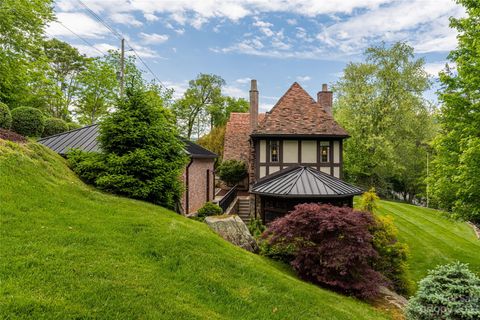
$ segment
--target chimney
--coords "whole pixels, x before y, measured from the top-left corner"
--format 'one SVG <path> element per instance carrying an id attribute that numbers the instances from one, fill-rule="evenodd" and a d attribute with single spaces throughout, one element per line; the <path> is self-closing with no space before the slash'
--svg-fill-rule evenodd
<path id="1" fill-rule="evenodd" d="M 252 133 L 256 128 L 258 123 L 258 110 L 259 94 L 257 88 L 257 81 L 253 79 L 251 80 L 250 99 L 250 121 L 251 129 Z"/>
<path id="2" fill-rule="evenodd" d="M 327 113 L 328 114 L 332 116 L 333 95 L 332 91 L 328 91 L 328 87 L 326 83 L 322 85 L 322 91 L 317 92 L 317 102 Z"/>

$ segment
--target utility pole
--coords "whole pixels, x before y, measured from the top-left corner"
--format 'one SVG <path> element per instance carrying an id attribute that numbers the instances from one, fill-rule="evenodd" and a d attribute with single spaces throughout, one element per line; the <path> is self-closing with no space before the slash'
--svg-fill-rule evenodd
<path id="1" fill-rule="evenodd" d="M 124 78 L 125 76 L 124 71 L 124 67 L 125 45 L 125 40 L 126 39 L 122 38 L 121 43 L 121 47 L 120 66 L 120 97 L 123 97 L 124 91 Z"/>

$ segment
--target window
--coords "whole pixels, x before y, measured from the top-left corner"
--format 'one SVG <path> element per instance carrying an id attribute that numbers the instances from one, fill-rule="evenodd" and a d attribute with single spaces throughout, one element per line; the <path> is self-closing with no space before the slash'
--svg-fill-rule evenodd
<path id="1" fill-rule="evenodd" d="M 270 161 L 273 162 L 279 162 L 279 141 L 271 141 L 270 144 Z"/>
<path id="2" fill-rule="evenodd" d="M 321 163 L 325 163 L 329 162 L 330 154 L 330 143 L 328 142 L 320 142 L 320 161 Z"/>

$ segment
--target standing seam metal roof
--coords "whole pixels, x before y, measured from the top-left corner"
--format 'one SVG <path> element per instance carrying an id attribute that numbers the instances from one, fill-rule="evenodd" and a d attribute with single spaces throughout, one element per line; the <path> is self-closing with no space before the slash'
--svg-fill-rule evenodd
<path id="1" fill-rule="evenodd" d="M 98 138 L 99 133 L 98 128 L 98 124 L 94 124 L 62 133 L 39 139 L 38 142 L 48 147 L 59 154 L 64 155 L 71 149 L 77 149 L 89 152 L 101 152 L 101 147 Z M 218 157 L 216 154 L 186 139 L 181 139 L 185 144 L 185 151 L 193 158 L 209 158 L 213 159 Z"/>
<path id="2" fill-rule="evenodd" d="M 252 188 L 252 193 L 263 195 L 287 197 L 307 197 L 311 198 L 332 197 L 340 197 L 357 195 L 363 192 L 360 188 L 351 185 L 335 177 L 310 167 L 300 166 L 294 166 L 282 170 L 272 175 L 259 180 Z"/>

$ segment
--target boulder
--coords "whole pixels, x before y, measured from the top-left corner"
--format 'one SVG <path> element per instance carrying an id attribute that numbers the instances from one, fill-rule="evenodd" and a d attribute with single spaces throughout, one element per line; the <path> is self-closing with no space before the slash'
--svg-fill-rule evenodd
<path id="1" fill-rule="evenodd" d="M 386 303 L 392 306 L 401 310 L 404 310 L 407 304 L 408 304 L 408 300 L 404 297 L 396 293 L 384 286 L 380 286 L 380 295 L 382 296 Z"/>
<path id="2" fill-rule="evenodd" d="M 258 246 L 255 240 L 249 231 L 247 227 L 240 217 L 236 215 L 223 215 L 221 216 L 210 216 L 205 219 L 205 221 L 209 227 L 223 238 L 233 244 L 251 252 L 258 252 Z"/>

